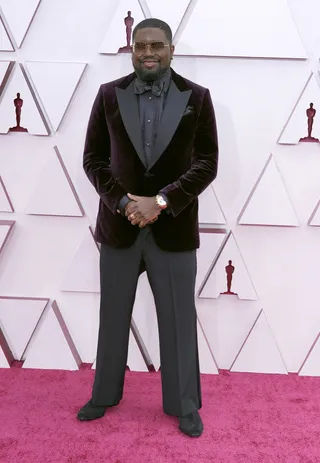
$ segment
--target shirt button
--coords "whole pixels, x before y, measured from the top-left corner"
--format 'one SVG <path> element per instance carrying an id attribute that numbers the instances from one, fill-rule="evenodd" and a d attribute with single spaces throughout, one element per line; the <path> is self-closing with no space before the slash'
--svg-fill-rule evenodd
<path id="1" fill-rule="evenodd" d="M 150 145 L 151 144 L 147 142 L 146 144 L 149 148 Z"/>
<path id="2" fill-rule="evenodd" d="M 149 100 L 152 100 L 152 97 L 150 95 Z"/>
<path id="3" fill-rule="evenodd" d="M 149 119 L 146 121 L 149 123 L 152 121 Z"/>

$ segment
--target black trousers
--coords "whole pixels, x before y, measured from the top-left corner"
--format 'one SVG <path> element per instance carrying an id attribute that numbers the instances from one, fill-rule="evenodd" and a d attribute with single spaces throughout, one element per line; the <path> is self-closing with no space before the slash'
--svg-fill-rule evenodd
<path id="1" fill-rule="evenodd" d="M 154 296 L 157 313 L 159 332 L 163 408 L 166 415 L 183 416 L 201 408 L 201 396 L 195 300 L 196 251 L 184 252 L 167 252 L 160 249 L 155 242 L 150 227 L 142 229 L 137 240 L 133 246 L 127 249 L 116 249 L 105 245 L 101 245 L 100 266 L 101 290 L 100 323 L 95 377 L 92 395 L 93 404 L 109 406 L 117 404 L 122 399 L 127 358 L 131 318 L 139 276 L 142 268 L 146 269 L 149 282 Z"/>

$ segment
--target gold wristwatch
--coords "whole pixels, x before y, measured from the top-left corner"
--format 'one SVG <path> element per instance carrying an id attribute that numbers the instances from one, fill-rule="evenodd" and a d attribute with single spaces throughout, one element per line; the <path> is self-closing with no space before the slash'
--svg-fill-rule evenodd
<path id="1" fill-rule="evenodd" d="M 156 203 L 162 210 L 167 208 L 167 203 L 161 195 L 156 195 Z"/>

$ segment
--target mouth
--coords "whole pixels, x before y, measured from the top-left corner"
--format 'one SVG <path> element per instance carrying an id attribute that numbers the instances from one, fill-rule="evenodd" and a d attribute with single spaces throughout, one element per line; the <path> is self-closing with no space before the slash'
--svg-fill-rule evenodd
<path id="1" fill-rule="evenodd" d="M 153 69 L 157 65 L 159 61 L 157 60 L 145 60 L 142 62 L 142 66 L 148 69 Z"/>

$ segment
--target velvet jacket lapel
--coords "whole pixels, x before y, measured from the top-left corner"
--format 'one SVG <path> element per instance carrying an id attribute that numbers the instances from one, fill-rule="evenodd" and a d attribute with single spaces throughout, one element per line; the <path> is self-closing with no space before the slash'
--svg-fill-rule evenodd
<path id="1" fill-rule="evenodd" d="M 133 90 L 134 82 L 133 79 L 125 89 L 118 87 L 115 88 L 119 109 L 122 120 L 127 133 L 140 159 L 146 168 L 146 162 L 143 145 L 139 115 L 138 102 L 137 96 Z"/>
<path id="2" fill-rule="evenodd" d="M 166 103 L 159 128 L 155 148 L 151 162 L 148 167 L 149 171 L 161 156 L 168 146 L 174 135 L 181 120 L 191 95 L 192 91 L 186 84 L 185 80 L 171 69 L 172 74 L 172 78 L 169 89 Z M 142 163 L 146 166 L 139 116 L 139 112 L 137 95 L 134 94 L 133 87 L 135 74 L 133 73 L 128 76 L 115 88 L 117 100 L 121 117 L 127 133 Z"/>

